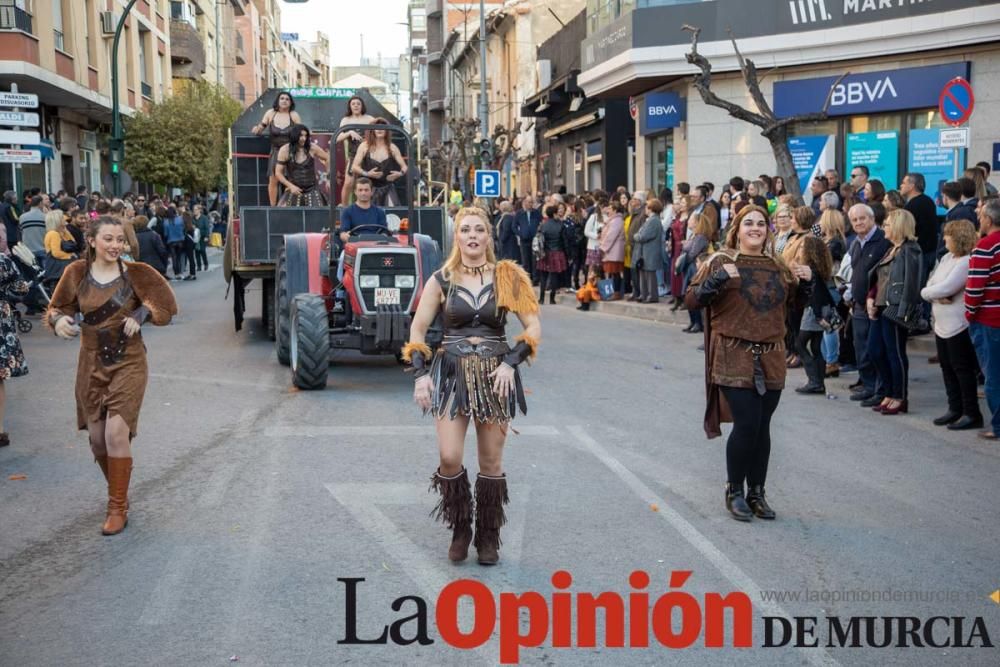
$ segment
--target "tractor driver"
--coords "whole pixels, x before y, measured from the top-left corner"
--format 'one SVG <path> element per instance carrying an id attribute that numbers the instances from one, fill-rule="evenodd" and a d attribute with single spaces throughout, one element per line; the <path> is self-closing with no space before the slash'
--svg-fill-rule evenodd
<path id="1" fill-rule="evenodd" d="M 360 177 L 356 179 L 354 188 L 355 202 L 342 210 L 340 217 L 340 227 L 339 238 L 341 242 L 337 276 L 338 280 L 342 282 L 344 270 L 344 256 L 343 247 L 348 241 L 350 237 L 350 230 L 364 226 L 371 226 L 382 227 L 388 231 L 388 227 L 385 210 L 372 204 L 373 189 L 371 180 L 366 177 Z M 373 229 L 371 229 L 369 233 L 378 233 Z"/>

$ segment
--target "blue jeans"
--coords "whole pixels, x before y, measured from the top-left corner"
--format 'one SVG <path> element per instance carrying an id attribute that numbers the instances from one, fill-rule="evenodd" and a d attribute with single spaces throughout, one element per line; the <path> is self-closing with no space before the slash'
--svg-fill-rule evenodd
<path id="1" fill-rule="evenodd" d="M 978 322 L 971 322 L 969 330 L 982 371 L 985 377 L 985 394 L 993 433 L 1000 433 L 1000 327 L 991 327 Z"/>
<path id="2" fill-rule="evenodd" d="M 840 341 L 838 332 L 834 331 L 824 333 L 821 345 L 822 354 L 824 359 L 827 364 L 834 364 L 838 362 L 839 358 Z"/>
<path id="3" fill-rule="evenodd" d="M 882 395 L 882 390 L 868 348 L 869 333 L 872 321 L 865 315 L 856 315 L 852 315 L 852 329 L 856 360 L 860 380 L 866 392 Z"/>
<path id="4" fill-rule="evenodd" d="M 883 316 L 871 321 L 868 342 L 868 356 L 876 368 L 879 380 L 884 390 L 883 395 L 888 398 L 903 400 L 907 398 L 908 373 L 909 364 L 906 349 L 907 331 Z"/>

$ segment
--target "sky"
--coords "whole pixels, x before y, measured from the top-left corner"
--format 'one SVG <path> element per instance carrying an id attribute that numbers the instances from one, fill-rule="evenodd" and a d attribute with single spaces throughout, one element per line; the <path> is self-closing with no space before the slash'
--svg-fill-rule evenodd
<path id="1" fill-rule="evenodd" d="M 363 34 L 364 56 L 375 57 L 380 52 L 383 57 L 396 57 L 407 51 L 407 0 L 309 0 L 304 3 L 281 2 L 281 32 L 299 33 L 300 38 L 308 41 L 314 39 L 316 30 L 325 32 L 330 38 L 331 60 L 334 66 L 359 64 L 361 55 L 361 38 Z"/>

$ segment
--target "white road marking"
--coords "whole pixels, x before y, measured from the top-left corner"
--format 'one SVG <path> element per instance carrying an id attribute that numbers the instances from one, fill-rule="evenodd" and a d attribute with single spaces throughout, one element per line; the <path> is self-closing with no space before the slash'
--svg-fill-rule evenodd
<path id="1" fill-rule="evenodd" d="M 264 436 L 274 438 L 307 437 L 332 437 L 365 436 L 376 437 L 399 436 L 425 436 L 436 437 L 433 424 L 423 425 L 399 425 L 395 426 L 383 425 L 341 426 L 279 425 L 265 428 Z M 519 436 L 538 437 L 554 437 L 560 435 L 559 429 L 553 426 L 539 425 L 514 426 L 518 432 L 517 436 L 513 433 L 508 434 L 508 444 L 515 442 Z M 466 439 L 475 438 L 475 430 L 470 428 Z"/>
<path id="2" fill-rule="evenodd" d="M 569 426 L 568 430 L 582 447 L 596 458 L 617 476 L 638 496 L 646 503 L 659 505 L 657 515 L 667 522 L 690 544 L 709 560 L 721 574 L 733 584 L 735 590 L 741 591 L 749 595 L 755 606 L 762 609 L 766 615 L 788 617 L 792 616 L 775 602 L 763 599 L 760 588 L 749 576 L 724 554 L 702 533 L 673 509 L 658 495 L 613 456 L 580 426 Z M 808 663 L 815 665 L 832 666 L 840 664 L 821 648 L 800 649 Z"/>

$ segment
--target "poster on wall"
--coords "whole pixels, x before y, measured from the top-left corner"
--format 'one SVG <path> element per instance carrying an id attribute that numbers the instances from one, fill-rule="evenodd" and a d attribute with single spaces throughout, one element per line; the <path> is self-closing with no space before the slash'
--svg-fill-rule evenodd
<path id="1" fill-rule="evenodd" d="M 789 138 L 788 145 L 804 197 L 810 204 L 812 198 L 810 193 L 809 186 L 815 176 L 835 167 L 834 135 L 814 135 Z"/>
<path id="2" fill-rule="evenodd" d="M 898 131 L 872 132 L 848 134 L 846 140 L 846 168 L 850 169 L 857 165 L 864 165 L 868 167 L 870 174 L 869 178 L 880 180 L 884 185 L 886 190 L 896 189 L 899 183 L 898 165 L 899 135 Z"/>
<path id="3" fill-rule="evenodd" d="M 673 147 L 668 147 L 666 151 L 666 188 L 673 190 L 674 184 L 674 151 Z"/>
<path id="4" fill-rule="evenodd" d="M 939 148 L 939 129 L 914 129 L 909 132 L 908 159 L 908 170 L 922 174 L 926 182 L 926 193 L 934 199 L 938 207 L 938 215 L 945 215 L 948 211 L 942 204 L 940 193 L 942 184 L 954 179 L 956 171 L 955 149 Z M 958 159 L 959 168 L 965 163 L 965 149 L 960 149 Z"/>

